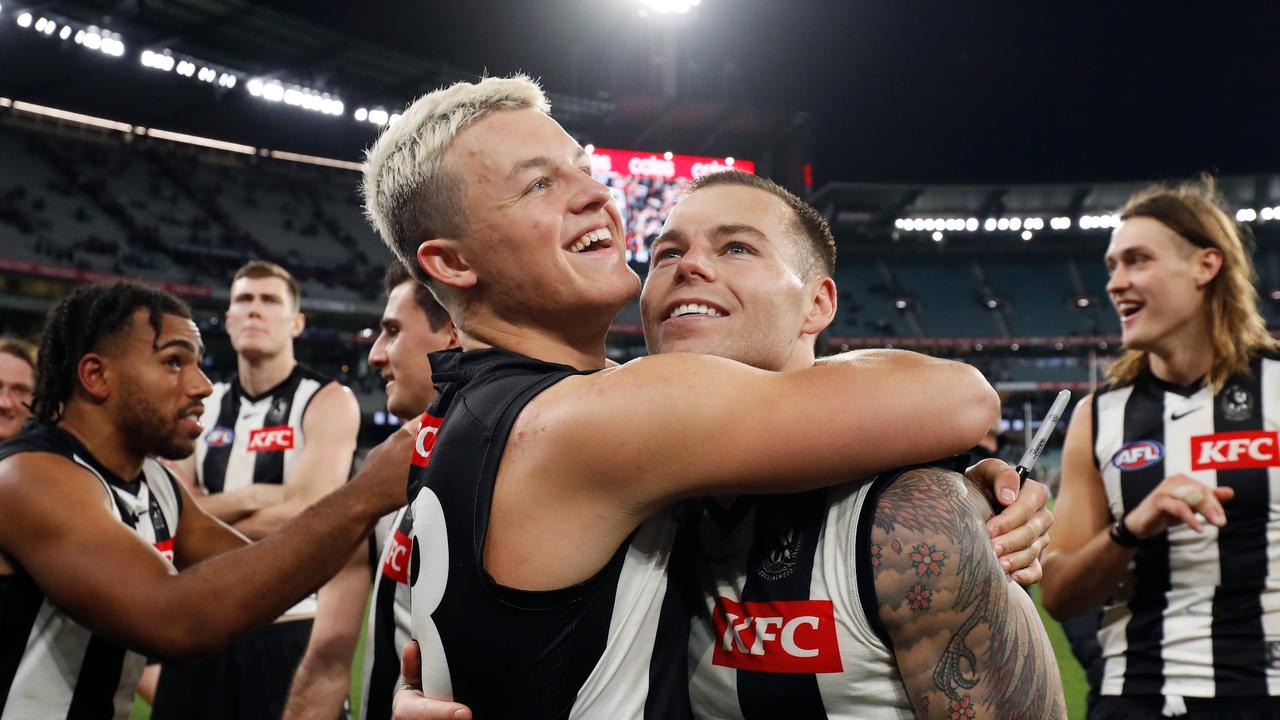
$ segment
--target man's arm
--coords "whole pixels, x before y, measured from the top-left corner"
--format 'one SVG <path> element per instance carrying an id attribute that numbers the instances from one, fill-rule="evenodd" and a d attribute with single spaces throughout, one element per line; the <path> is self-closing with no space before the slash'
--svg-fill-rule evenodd
<path id="1" fill-rule="evenodd" d="M 5 509 L 4 522 L 0 522 L 0 553 L 22 566 L 49 600 L 86 627 L 144 653 L 169 658 L 191 658 L 209 652 L 251 628 L 265 624 L 331 577 L 369 533 L 377 518 L 405 504 L 405 470 L 414 437 L 399 430 L 370 454 L 358 476 L 264 541 L 217 555 L 176 574 L 158 553 L 109 511 L 104 489 L 87 471 L 61 456 L 28 452 L 0 462 L 0 506 Z M 186 548 L 186 527 L 201 510 L 187 503 L 175 540 L 175 552 L 199 554 L 209 548 Z"/>
<path id="2" fill-rule="evenodd" d="M 291 473 L 284 480 L 282 501 L 271 504 L 235 522 L 235 528 L 252 539 L 259 539 L 277 530 L 285 523 L 321 497 L 342 485 L 348 478 L 359 432 L 360 412 L 355 396 L 348 388 L 337 383 L 332 383 L 319 391 L 309 405 L 303 420 L 303 435 L 306 443 L 300 451 Z"/>
<path id="3" fill-rule="evenodd" d="M 304 718 L 327 720 L 340 716 L 350 686 L 353 655 L 360 635 L 365 606 L 372 580 L 368 548 L 362 545 L 352 555 L 346 566 L 319 590 L 317 611 L 307 648 L 293 679 L 283 716 L 284 720 L 300 720 Z"/>
<path id="4" fill-rule="evenodd" d="M 1045 553 L 1042 601 L 1046 610 L 1060 622 L 1111 597 L 1136 554 L 1136 548 L 1122 546 L 1110 538 L 1111 515 L 1102 479 L 1093 460 L 1092 395 L 1079 402 L 1069 425 L 1063 453 L 1062 483 L 1055 514 L 1062 520 Z M 1210 488 L 1179 474 L 1164 480 L 1125 518 L 1126 527 L 1138 537 L 1144 539 L 1160 534 L 1170 526 L 1184 522 L 1198 531 L 1202 528 L 1194 513 L 1200 512 L 1214 525 L 1225 525 L 1225 513 L 1220 503 L 1231 498 L 1235 492 L 1229 488 Z M 1198 502 L 1189 502 L 1188 490 L 1200 496 Z"/>
<path id="5" fill-rule="evenodd" d="M 952 473 L 937 469 L 918 469 L 903 474 L 879 495 L 871 537 L 873 573 L 881 621 L 889 636 L 897 665 L 918 718 L 1037 719 L 1067 718 L 1058 667 L 1047 636 L 1029 596 L 1009 581 L 989 549 L 984 522 L 992 511 L 980 491 Z"/>
<path id="6" fill-rule="evenodd" d="M 244 520 L 254 514 L 283 501 L 285 497 L 285 488 L 280 485 L 261 483 L 256 483 L 234 490 L 214 493 L 208 495 L 196 494 L 196 501 L 206 512 L 224 522 L 233 524 Z"/>
<path id="7" fill-rule="evenodd" d="M 565 477 L 572 497 L 602 493 L 610 505 L 647 516 L 677 499 L 713 493 L 793 492 L 868 476 L 887 469 L 948 456 L 972 448 L 999 416 L 999 398 L 981 374 L 970 366 L 908 352 L 880 350 L 849 354 L 818 366 L 789 373 L 768 372 L 717 357 L 679 353 L 648 357 L 587 376 L 565 380 L 537 397 L 521 415 L 508 445 L 508 458 L 519 455 L 527 443 L 571 466 Z M 548 484 L 545 475 L 535 475 L 541 493 Z M 603 431 L 624 426 L 627 432 Z M 634 481 L 639 471 L 646 482 Z"/>

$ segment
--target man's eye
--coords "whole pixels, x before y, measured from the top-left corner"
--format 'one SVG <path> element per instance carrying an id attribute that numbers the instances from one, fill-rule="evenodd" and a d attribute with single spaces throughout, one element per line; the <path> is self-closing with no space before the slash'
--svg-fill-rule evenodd
<path id="1" fill-rule="evenodd" d="M 544 177 L 536 180 L 530 185 L 529 189 L 530 191 L 541 190 L 545 190 L 550 184 L 550 180 Z"/>
<path id="2" fill-rule="evenodd" d="M 182 364 L 181 359 L 176 356 L 171 356 L 165 360 L 165 364 L 171 367 L 176 368 L 180 368 Z"/>
<path id="3" fill-rule="evenodd" d="M 737 243 L 729 245 L 726 249 L 726 253 L 737 254 L 746 254 L 751 252 L 751 250 L 748 246 Z"/>

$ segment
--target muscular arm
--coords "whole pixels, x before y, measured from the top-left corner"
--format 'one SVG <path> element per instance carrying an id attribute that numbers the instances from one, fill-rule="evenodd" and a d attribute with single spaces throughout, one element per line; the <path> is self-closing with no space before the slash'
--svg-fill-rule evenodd
<path id="1" fill-rule="evenodd" d="M 103 487 L 89 473 L 63 457 L 29 452 L 0 462 L 0 507 L 6 508 L 4 522 L 0 522 L 0 554 L 22 567 L 51 601 L 84 626 L 142 652 L 168 658 L 194 658 L 223 645 L 235 636 L 271 620 L 334 574 L 366 536 L 378 517 L 406 503 L 404 469 L 413 438 L 400 430 L 370 455 L 358 476 L 264 541 L 233 550 L 188 545 L 187 518 L 178 526 L 175 548 L 182 555 L 215 555 L 176 574 L 156 551 L 111 514 Z"/>
<path id="2" fill-rule="evenodd" d="M 295 674 L 283 716 L 284 720 L 299 720 L 306 718 L 329 720 L 340 715 L 350 687 L 353 656 L 361 630 L 361 624 L 372 578 L 367 547 L 361 545 L 343 569 L 319 590 L 317 612 L 306 651 Z"/>
<path id="3" fill-rule="evenodd" d="M 285 491 L 282 486 L 271 484 L 253 484 L 239 489 L 207 495 L 196 495 L 196 501 L 204 511 L 224 522 L 234 524 L 242 521 L 256 513 L 284 501 Z"/>
<path id="4" fill-rule="evenodd" d="M 260 539 L 277 530 L 285 523 L 321 497 L 339 487 L 348 477 L 356 445 L 360 419 L 358 403 L 349 389 L 334 382 L 319 391 L 310 404 L 303 420 L 303 434 L 306 444 L 300 451 L 290 475 L 284 479 L 283 498 L 278 502 L 272 503 L 234 522 L 235 528 L 252 539 Z"/>
<path id="5" fill-rule="evenodd" d="M 880 618 L 891 640 L 896 663 L 918 718 L 1037 719 L 1067 718 L 1058 668 L 1046 633 L 1027 594 L 1008 580 L 990 551 L 984 521 L 992 511 L 980 492 L 951 472 L 923 468 L 906 473 L 883 491 L 877 504 L 871 538 L 875 586 Z"/>

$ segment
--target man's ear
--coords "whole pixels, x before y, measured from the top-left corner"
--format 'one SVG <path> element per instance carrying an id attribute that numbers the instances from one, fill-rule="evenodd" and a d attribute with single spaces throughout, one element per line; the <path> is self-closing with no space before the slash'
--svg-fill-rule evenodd
<path id="1" fill-rule="evenodd" d="M 837 308 L 837 298 L 836 287 L 833 279 L 829 277 L 823 277 L 812 285 L 802 332 L 806 334 L 817 335 L 826 329 L 834 319 Z"/>
<path id="2" fill-rule="evenodd" d="M 111 393 L 108 377 L 110 373 L 109 360 L 103 355 L 96 353 L 88 353 L 81 357 L 76 366 L 77 379 L 84 392 L 94 401 L 98 403 L 106 402 Z"/>
<path id="3" fill-rule="evenodd" d="M 478 280 L 474 270 L 462 255 L 460 246 L 458 241 L 446 238 L 436 238 L 424 241 L 419 247 L 417 253 L 417 260 L 422 270 L 434 280 L 448 287 L 465 288 L 474 286 Z"/>
<path id="4" fill-rule="evenodd" d="M 460 334 L 455 324 L 450 319 L 446 324 L 446 329 L 449 336 L 449 340 L 447 348 L 461 347 Z"/>
<path id="5" fill-rule="evenodd" d="M 1223 255 L 1221 250 L 1216 248 L 1202 248 L 1199 253 L 1196 276 L 1197 288 L 1202 289 L 1212 282 L 1221 270 L 1223 262 Z"/>
<path id="6" fill-rule="evenodd" d="M 296 338 L 302 333 L 305 328 L 306 322 L 305 314 L 300 311 L 295 314 L 291 330 L 291 337 Z"/>

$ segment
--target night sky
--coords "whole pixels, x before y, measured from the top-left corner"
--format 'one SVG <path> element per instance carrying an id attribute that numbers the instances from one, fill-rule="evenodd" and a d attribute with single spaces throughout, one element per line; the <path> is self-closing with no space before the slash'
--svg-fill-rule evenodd
<path id="1" fill-rule="evenodd" d="M 450 3 L 367 0 L 362 3 L 273 0 L 266 4 L 369 41 L 468 70 L 502 74 L 520 70 L 541 78 L 547 90 L 583 95 L 659 92 L 653 63 L 671 43 L 677 46 L 678 90 L 681 96 L 814 112 L 818 118 L 814 152 L 817 185 L 832 180 L 915 182 L 1027 182 L 1171 177 L 1206 170 L 1235 175 L 1280 170 L 1280 3 L 1192 2 L 1021 3 L 1005 2 L 907 2 L 900 0 L 704 0 L 688 17 L 641 19 L 627 0 L 476 0 Z"/>

